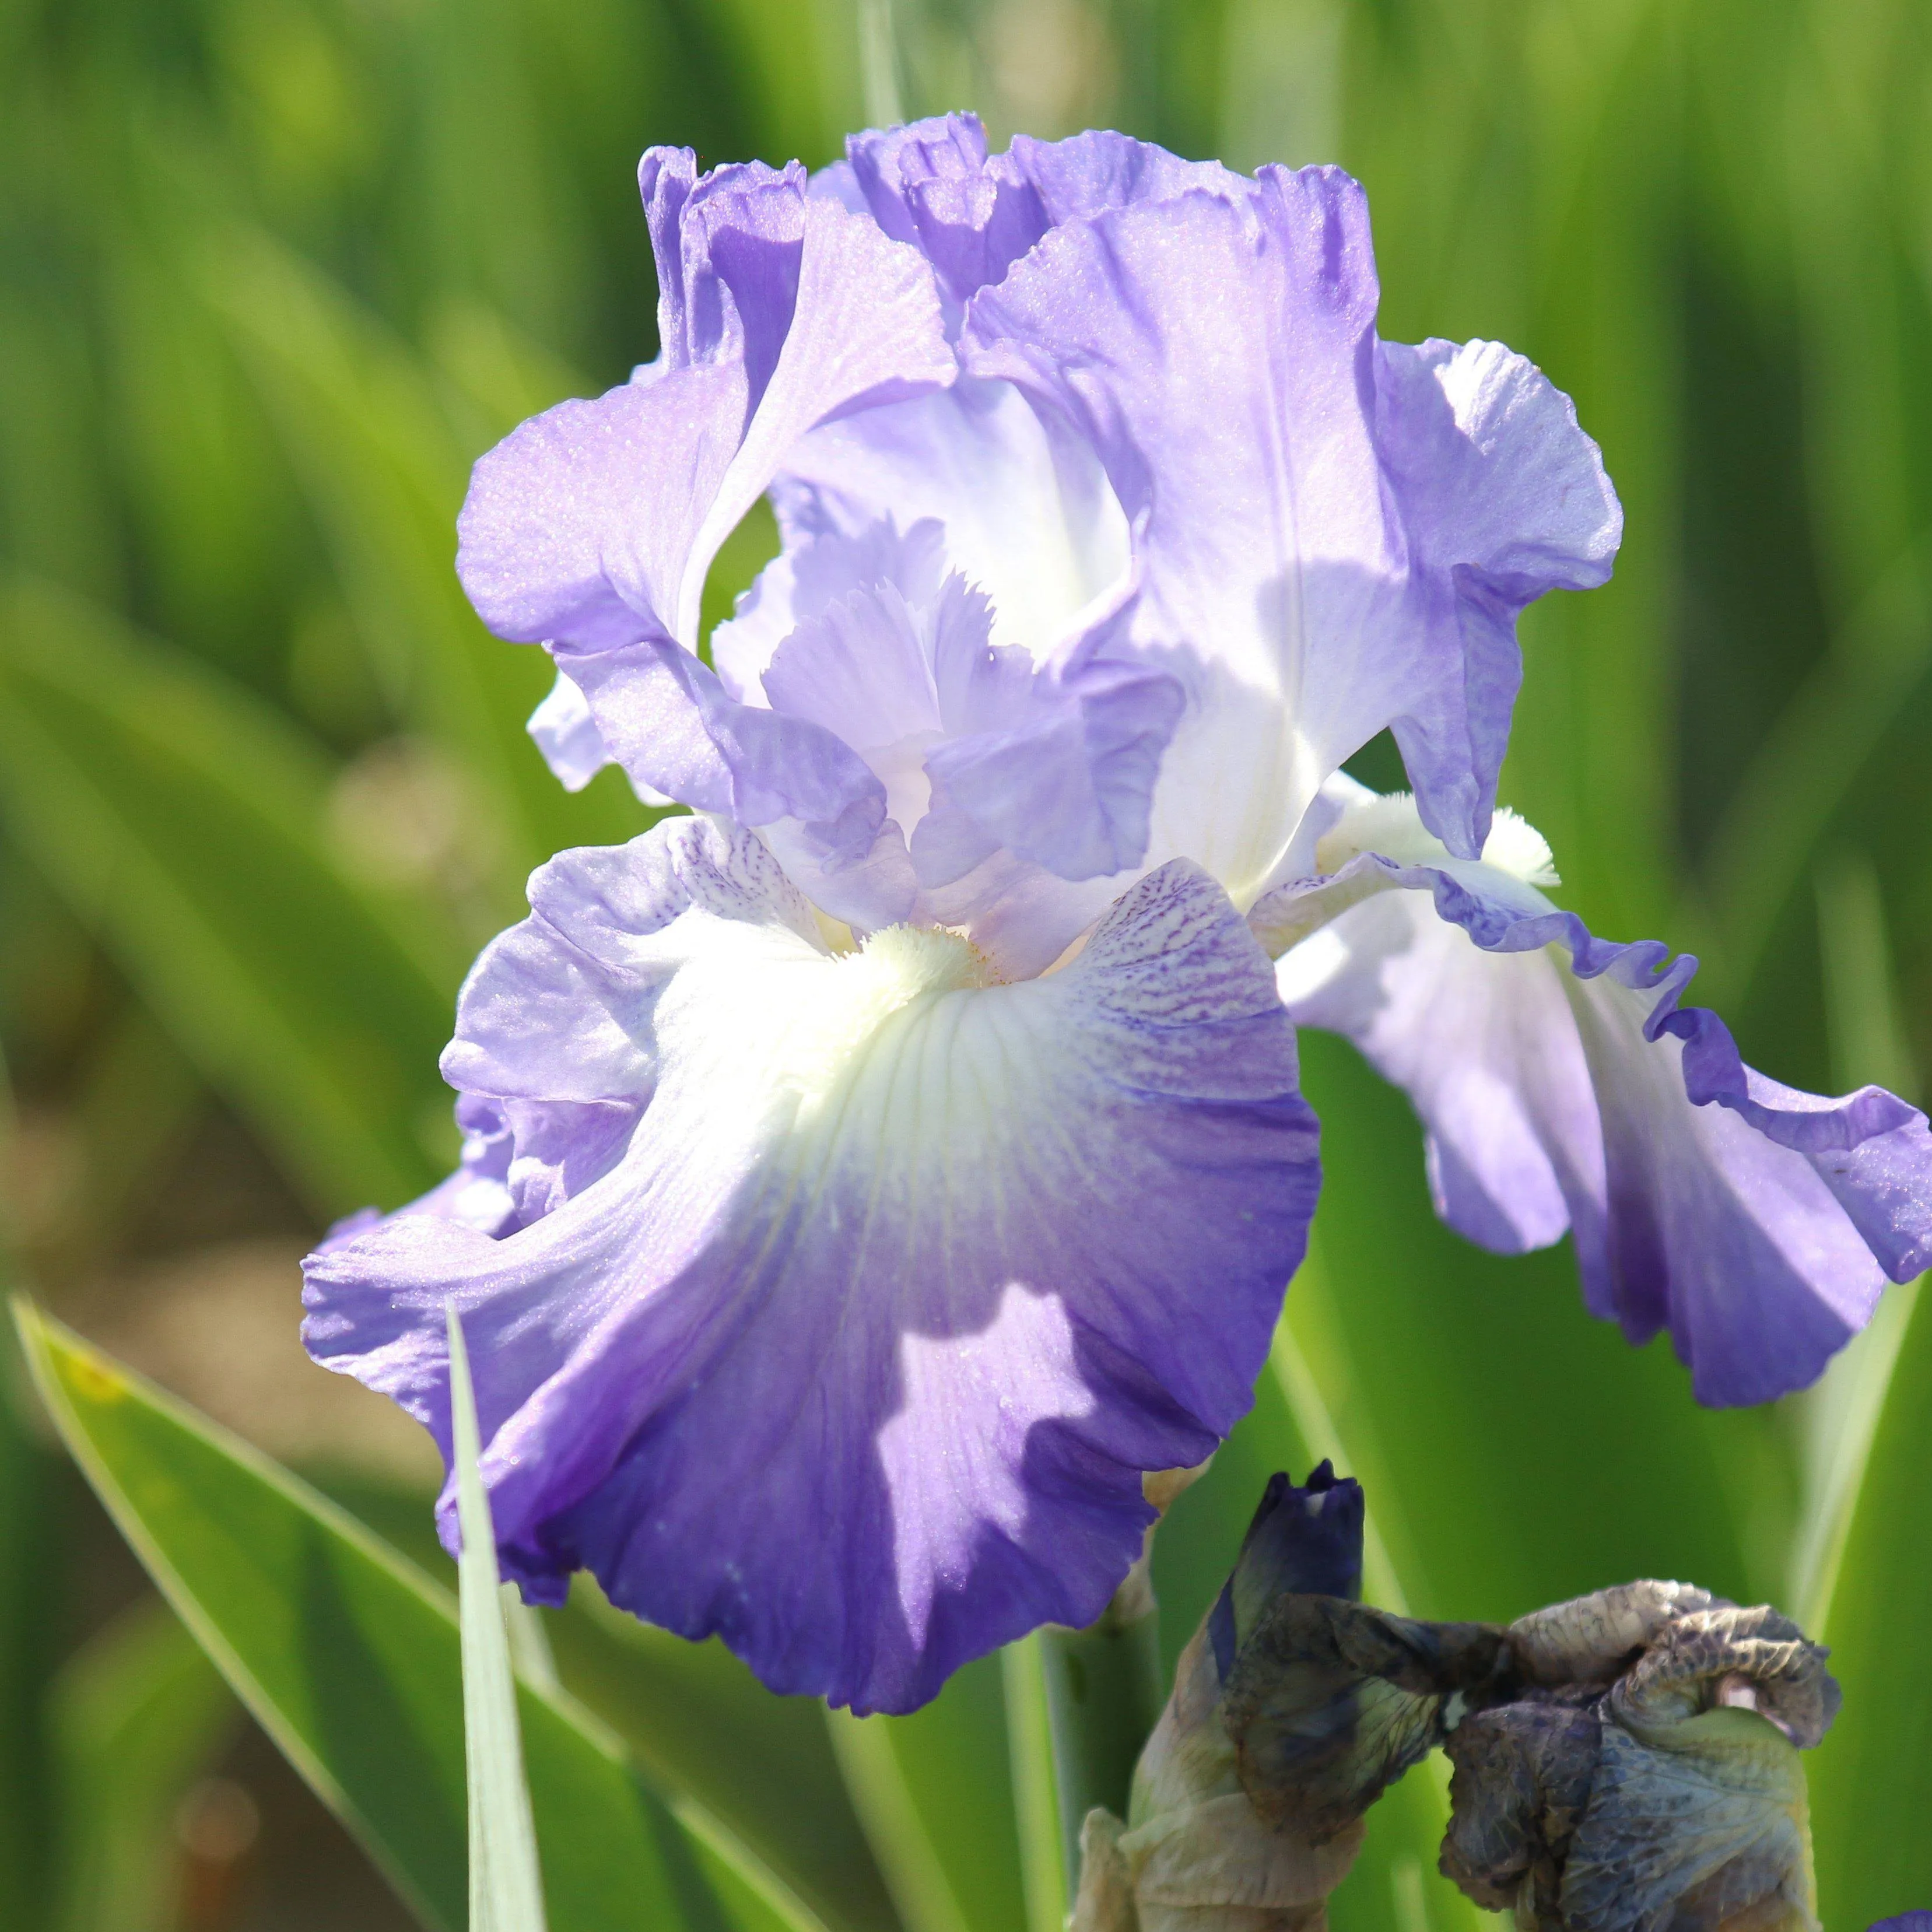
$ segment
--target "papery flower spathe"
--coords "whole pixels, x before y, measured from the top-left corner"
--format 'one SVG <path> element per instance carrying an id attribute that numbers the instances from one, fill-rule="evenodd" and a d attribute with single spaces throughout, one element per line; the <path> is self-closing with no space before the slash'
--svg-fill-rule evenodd
<path id="1" fill-rule="evenodd" d="M 1557 883 L 1547 844 L 1513 814 L 1499 817 L 1479 861 L 1454 859 L 1424 827 L 1411 798 L 1379 796 L 1342 776 L 1330 781 L 1316 818 L 1315 876 L 1276 889 L 1253 908 L 1250 922 L 1280 962 L 1281 992 L 1297 1022 L 1342 1033 L 1412 1100 L 1426 1128 L 1429 1179 L 1438 1214 L 1466 1237 L 1500 1252 L 1521 1252 L 1572 1234 L 1588 1305 L 1639 1344 L 1666 1330 L 1704 1403 L 1759 1403 L 1808 1384 L 1869 1317 L 1887 1281 L 1908 1281 L 1932 1264 L 1932 1135 L 1921 1112 L 1876 1086 L 1833 1100 L 1789 1089 L 1746 1066 L 1716 1014 L 1682 1004 L 1697 962 L 1656 942 L 1605 943 L 1545 895 Z"/>
<path id="2" fill-rule="evenodd" d="M 532 727 L 567 783 L 614 758 L 640 790 L 695 808 L 624 848 L 563 854 L 532 878 L 530 918 L 490 947 L 466 984 L 444 1071 L 472 1112 L 472 1178 L 310 1260 L 307 1342 L 318 1358 L 394 1395 L 447 1442 L 446 1300 L 470 1336 L 502 1568 L 542 1601 L 588 1566 L 616 1602 L 693 1637 L 718 1632 L 772 1686 L 886 1710 L 919 1703 L 960 1663 L 1045 1621 L 1088 1622 L 1128 1570 L 1150 1516 L 1142 1473 L 1198 1462 L 1246 1408 L 1316 1193 L 1316 1140 L 1270 958 L 1243 915 L 1257 895 L 1313 867 L 1304 820 L 1341 759 L 1393 724 L 1433 824 L 1456 850 L 1480 850 L 1517 675 L 1514 617 L 1541 590 L 1601 581 L 1619 530 L 1615 496 L 1565 398 L 1506 350 L 1381 344 L 1362 193 L 1334 170 L 1236 175 L 1100 134 L 988 158 L 976 123 L 961 118 L 854 139 L 850 164 L 819 177 L 650 154 L 641 176 L 660 277 L 662 356 L 626 386 L 527 423 L 480 462 L 460 522 L 462 579 L 493 628 L 551 652 L 561 682 Z M 784 548 L 700 658 L 698 596 L 718 543 L 769 488 Z"/>

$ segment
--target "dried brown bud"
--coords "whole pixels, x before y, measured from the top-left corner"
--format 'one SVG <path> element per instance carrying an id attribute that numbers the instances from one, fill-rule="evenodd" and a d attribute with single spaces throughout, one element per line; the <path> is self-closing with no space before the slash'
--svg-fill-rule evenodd
<path id="1" fill-rule="evenodd" d="M 1479 1905 L 1512 1912 L 1522 1932 L 1815 1932 L 1815 1911 L 1804 1774 L 1796 1753 L 1820 1739 L 1837 1708 L 1838 1689 L 1824 1669 L 1825 1653 L 1775 1610 L 1739 1608 L 1683 1586 L 1641 1582 L 1538 1612 L 1508 1632 L 1523 1687 L 1514 1700 L 1472 1712 L 1450 1736 L 1453 1816 L 1442 1868 Z"/>
<path id="2" fill-rule="evenodd" d="M 1227 1586 L 1180 1658 L 1173 1694 L 1139 1761 L 1127 1824 L 1098 1809 L 1086 1819 L 1073 1932 L 1324 1932 L 1326 1900 L 1354 1861 L 1369 1804 L 1432 1748 L 1445 1747 L 1454 1770 L 1442 1868 L 1478 1905 L 1513 1913 L 1519 1932 L 1816 1932 L 1804 1785 L 1797 1752 L 1821 1738 L 1838 1707 L 1823 1652 L 1775 1610 L 1740 1608 L 1690 1586 L 1640 1581 L 1534 1612 L 1509 1627 L 1420 1623 L 1359 1604 L 1362 1496 L 1323 1465 L 1300 1490 L 1279 1476 L 1270 1485 Z"/>

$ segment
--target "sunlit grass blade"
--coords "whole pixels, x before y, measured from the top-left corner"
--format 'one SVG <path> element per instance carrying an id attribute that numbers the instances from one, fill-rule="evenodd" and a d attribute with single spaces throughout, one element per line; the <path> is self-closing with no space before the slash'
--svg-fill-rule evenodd
<path id="1" fill-rule="evenodd" d="M 1018 1925 L 1026 1909 L 1021 1861 L 1007 1792 L 1011 1769 L 1000 1664 L 991 1658 L 970 1663 L 952 1677 L 934 1701 L 908 1716 L 856 1718 L 842 1710 L 827 1712 L 830 1738 L 852 1800 L 907 1932 L 970 1932 L 984 1924 Z"/>
<path id="2" fill-rule="evenodd" d="M 1802 1625 L 1816 1634 L 1828 1633 L 1846 1536 L 1901 1343 L 1910 1324 L 1921 1285 L 1916 1282 L 1888 1290 L 1868 1326 L 1831 1364 L 1821 1382 L 1797 1400 L 1803 1440 L 1804 1496 L 1792 1549 L 1788 1599 Z M 1844 1092 L 1872 1081 L 1911 1097 L 1918 1084 L 1894 988 L 1893 970 L 1876 873 L 1868 856 L 1848 847 L 1830 854 L 1815 878 L 1834 1089 Z"/>
<path id="3" fill-rule="evenodd" d="M 1006 1647 L 1000 1654 L 1006 1726 L 1010 1743 L 1011 1784 L 1028 1932 L 1058 1932 L 1072 1902 L 1067 1888 L 1063 1852 L 1063 1834 L 1056 1792 L 1046 1687 L 1036 1640 L 1030 1637 Z"/>
<path id="4" fill-rule="evenodd" d="M 469 1932 L 545 1932 L 536 1843 L 516 1708 L 516 1696 L 489 1502 L 478 1467 L 481 1450 L 467 1351 L 459 1316 L 453 1302 L 446 1309 L 452 1432 L 462 1546 L 458 1568 L 469 1849 Z"/>
<path id="5" fill-rule="evenodd" d="M 320 1797 L 343 1820 L 427 1927 L 458 1932 L 467 1913 L 463 1691 L 458 1609 L 450 1594 L 324 1498 L 239 1440 L 142 1380 L 22 1300 L 15 1315 L 41 1394 L 64 1441 L 156 1583 L 249 1709 Z M 694 1844 L 667 1806 L 638 1781 L 615 1737 L 570 1699 L 519 1686 L 518 1708 L 550 1932 L 775 1931 L 768 1899 L 747 1919 L 734 1917 L 704 1874 L 717 1844 Z M 778 1918 L 785 1932 L 814 1932 L 812 1919 Z"/>
<path id="6" fill-rule="evenodd" d="M 1903 1339 L 1858 1491 L 1824 1632 L 1845 1701 L 1834 1729 L 1808 1762 L 1820 1900 L 1829 1923 L 1854 1927 L 1925 1905 L 1932 1892 L 1932 1682 L 1921 1664 L 1932 1589 L 1932 1304 L 1922 1295 Z"/>
<path id="7" fill-rule="evenodd" d="M 844 1781 L 880 1863 L 898 1916 L 910 1932 L 970 1932 L 970 1924 L 948 1872 L 913 1798 L 882 1719 L 855 1718 L 844 1711 L 828 1711 L 827 1719 Z"/>
<path id="8" fill-rule="evenodd" d="M 542 1618 L 559 1682 L 618 1735 L 654 1788 L 668 1795 L 680 1819 L 704 1844 L 727 1844 L 740 1870 L 752 1873 L 762 1893 L 780 1898 L 789 1924 L 835 1925 L 850 1932 L 900 1932 L 900 1924 L 846 1792 L 818 1700 L 773 1696 L 716 1640 L 697 1645 L 614 1609 L 585 1576 L 563 1609 Z M 382 1486 L 328 1478 L 323 1486 L 339 1502 L 436 1576 L 450 1568 L 421 1496 Z M 512 1644 L 520 1676 L 538 1684 L 518 1652 L 514 1622 Z"/>

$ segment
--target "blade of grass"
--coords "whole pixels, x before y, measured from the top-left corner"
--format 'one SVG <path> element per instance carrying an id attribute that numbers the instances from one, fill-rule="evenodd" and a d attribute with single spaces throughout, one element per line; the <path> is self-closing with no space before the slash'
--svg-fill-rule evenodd
<path id="1" fill-rule="evenodd" d="M 481 1450 L 468 1358 L 459 1316 L 452 1301 L 446 1310 L 454 1451 L 463 1547 L 459 1560 L 459 1609 L 468 1815 L 470 1932 L 546 1932 L 535 1829 L 526 1774 L 490 1506 L 478 1467 Z"/>
<path id="2" fill-rule="evenodd" d="M 1005 1711 L 1011 1758 L 1011 1785 L 1029 1932 L 1060 1932 L 1072 1901 L 1067 1898 L 1046 1687 L 1037 1641 L 1030 1636 L 1000 1652 Z"/>
<path id="3" fill-rule="evenodd" d="M 1789 1599 L 1802 1625 L 1816 1635 L 1827 1632 L 1851 1520 L 1901 1345 L 1910 1324 L 1921 1285 L 1916 1282 L 1888 1290 L 1870 1323 L 1834 1360 L 1818 1384 L 1795 1400 L 1804 1439 L 1804 1496 L 1792 1550 Z M 1846 848 L 1831 856 L 1814 874 L 1834 1088 L 1844 1092 L 1871 1080 L 1910 1096 L 1917 1082 L 1898 1009 L 1876 871 L 1865 854 Z"/>
<path id="4" fill-rule="evenodd" d="M 38 1387 L 62 1437 L 158 1585 L 249 1709 L 324 1802 L 336 1812 L 428 1926 L 454 1931 L 466 1921 L 465 1756 L 458 1612 L 451 1594 L 321 1496 L 233 1436 L 143 1381 L 21 1300 L 14 1312 Z M 518 1707 L 552 1932 L 632 1932 L 641 1922 L 672 1932 L 770 1932 L 768 1899 L 752 1923 L 738 1924 L 704 1874 L 721 1840 L 708 1839 L 701 1854 L 665 1803 L 639 1781 L 616 1737 L 571 1699 L 520 1684 Z M 815 1921 L 804 1915 L 784 1921 L 790 1932 L 816 1932 Z"/>

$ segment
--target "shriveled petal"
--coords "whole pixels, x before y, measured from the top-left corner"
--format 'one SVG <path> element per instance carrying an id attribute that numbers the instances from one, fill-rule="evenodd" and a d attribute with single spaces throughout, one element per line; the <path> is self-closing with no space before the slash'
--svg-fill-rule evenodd
<path id="1" fill-rule="evenodd" d="M 814 426 L 851 410 L 902 400 L 945 385 L 954 376 L 930 269 L 915 254 L 831 199 L 808 194 L 802 171 L 735 168 L 694 182 L 689 156 L 653 150 L 644 173 L 664 297 L 665 369 L 648 383 L 627 383 L 592 402 L 568 401 L 525 424 L 478 462 L 460 522 L 459 574 L 484 622 L 505 638 L 592 652 L 656 635 L 694 645 L 704 578 L 718 545 L 766 487 L 791 445 Z"/>
<path id="2" fill-rule="evenodd" d="M 1341 1031 L 1413 1100 L 1428 1131 L 1430 1178 L 1438 1213 L 1470 1238 L 1506 1252 L 1546 1243 L 1571 1227 L 1588 1304 L 1639 1343 L 1667 1328 L 1700 1401 L 1718 1406 L 1758 1402 L 1808 1384 L 1869 1316 L 1886 1280 L 1906 1280 L 1932 1262 L 1932 1134 L 1919 1112 L 1875 1087 L 1834 1100 L 1795 1092 L 1748 1069 L 1716 1015 L 1680 1004 L 1696 962 L 1654 942 L 1609 944 L 1497 866 L 1448 860 L 1406 864 L 1370 852 L 1352 859 L 1331 878 L 1279 889 L 1255 907 L 1252 922 L 1272 950 L 1288 945 L 1279 970 L 1284 997 L 1298 1022 Z"/>
<path id="3" fill-rule="evenodd" d="M 802 927 L 802 904 L 748 834 L 680 819 L 596 863 L 554 940 L 608 974 L 608 1032 L 632 1036 L 650 1102 L 616 1167 L 506 1241 L 429 1221 L 398 1222 L 310 1263 L 308 1345 L 320 1359 L 393 1394 L 448 1443 L 442 1306 L 453 1295 L 476 1359 L 487 1478 L 506 1570 L 549 1600 L 575 1566 L 593 1568 L 614 1601 L 693 1637 L 718 1632 L 772 1687 L 892 1710 L 921 1702 L 958 1664 L 1045 1620 L 1090 1621 L 1136 1556 L 1148 1520 L 1140 1472 L 1198 1461 L 1245 1408 L 1314 1201 L 1314 1124 L 1296 1092 L 1293 1037 L 1264 956 L 1217 888 L 1192 868 L 1170 866 L 1136 886 L 1061 973 L 1021 986 L 978 986 L 970 949 L 946 934 L 899 928 L 855 956 L 827 957 Z M 536 1017 L 521 1043 L 490 1042 L 472 1070 L 524 1075 L 545 1030 Z M 574 1047 L 560 1056 L 560 1080 L 585 1084 Z"/>

